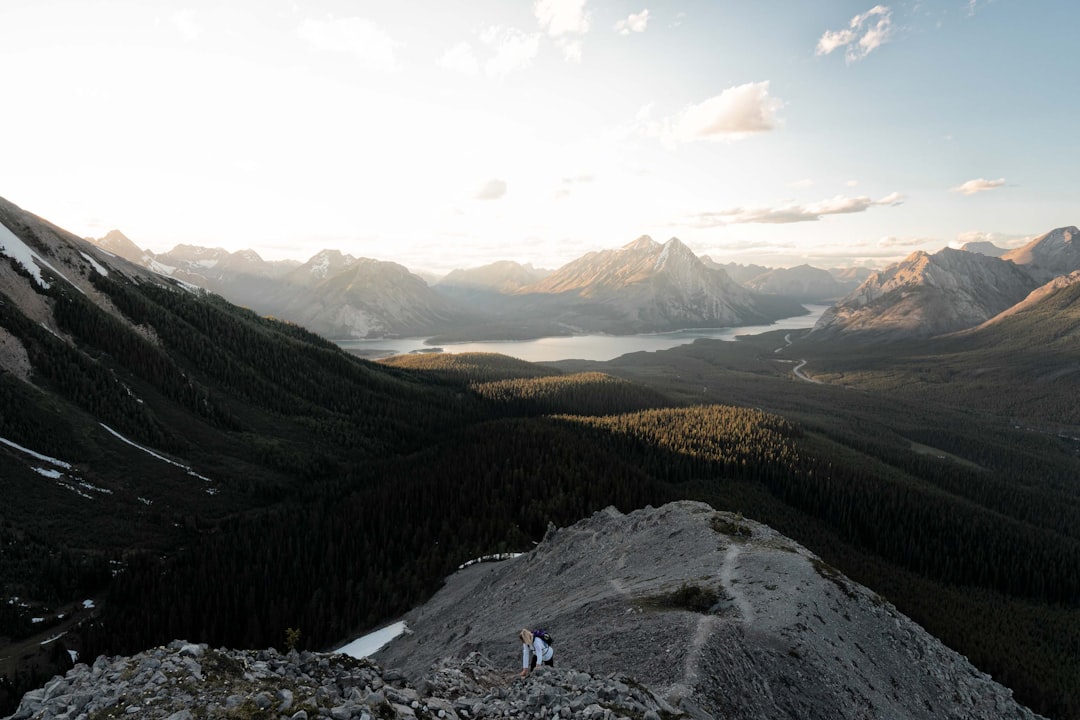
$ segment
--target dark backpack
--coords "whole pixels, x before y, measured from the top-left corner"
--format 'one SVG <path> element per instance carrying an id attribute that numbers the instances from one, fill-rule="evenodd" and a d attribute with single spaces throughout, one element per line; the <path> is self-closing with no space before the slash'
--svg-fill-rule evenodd
<path id="1" fill-rule="evenodd" d="M 550 646 L 553 645 L 553 638 L 548 631 L 542 629 L 538 630 L 533 630 L 532 633 L 534 637 L 538 637 L 545 643 Z"/>

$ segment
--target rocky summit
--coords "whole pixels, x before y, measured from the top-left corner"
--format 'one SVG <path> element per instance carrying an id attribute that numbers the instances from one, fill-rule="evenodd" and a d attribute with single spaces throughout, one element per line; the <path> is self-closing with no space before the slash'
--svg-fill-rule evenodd
<path id="1" fill-rule="evenodd" d="M 178 641 L 131 657 L 97 658 L 27 694 L 11 720 L 137 718 L 257 718 L 395 720 L 499 718 L 610 720 L 894 719 L 1032 720 L 1039 717 L 1013 700 L 1011 692 L 947 648 L 881 598 L 833 570 L 812 553 L 768 527 L 693 501 L 622 514 L 612 507 L 568 528 L 550 529 L 543 542 L 526 555 L 496 563 L 476 563 L 459 570 L 431 600 L 406 616 L 410 630 L 370 660 L 325 653 L 226 650 Z M 542 626 L 554 634 L 555 664 L 520 678 L 519 628 Z"/>

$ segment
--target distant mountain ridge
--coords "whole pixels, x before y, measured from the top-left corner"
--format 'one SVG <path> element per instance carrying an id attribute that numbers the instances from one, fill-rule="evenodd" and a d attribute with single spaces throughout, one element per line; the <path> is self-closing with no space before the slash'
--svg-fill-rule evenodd
<path id="1" fill-rule="evenodd" d="M 872 276 L 823 315 L 809 337 L 819 339 L 842 336 L 851 338 L 894 340 L 930 337 L 972 328 L 988 321 L 1024 300 L 1037 287 L 1080 268 L 1080 244 L 1076 243 L 1077 229 L 1071 226 L 1057 229 L 1036 238 L 1023 247 L 1007 252 L 999 258 L 975 252 L 946 248 L 933 254 L 920 251 Z"/>
<path id="2" fill-rule="evenodd" d="M 515 339 L 582 332 L 637 333 L 706 326 L 734 326 L 767 322 L 806 312 L 796 301 L 750 291 L 731 280 L 724 271 L 709 267 L 677 238 L 661 244 L 645 236 L 620 249 L 590 253 L 552 272 L 508 261 L 452 272 L 432 287 L 397 263 L 354 257 L 336 250 L 322 250 L 303 264 L 288 262 L 268 263 L 251 250 L 231 252 L 182 244 L 162 254 L 132 251 L 133 244 L 117 232 L 95 241 L 100 247 L 120 246 L 146 268 L 210 290 L 258 312 L 297 323 L 332 339 L 435 335 L 457 339 Z"/>

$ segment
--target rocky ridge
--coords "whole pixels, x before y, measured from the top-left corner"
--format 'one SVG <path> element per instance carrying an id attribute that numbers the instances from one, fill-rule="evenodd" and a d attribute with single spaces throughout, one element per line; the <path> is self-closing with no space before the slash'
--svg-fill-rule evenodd
<path id="1" fill-rule="evenodd" d="M 479 653 L 440 664 L 418 686 L 410 686 L 399 672 L 382 670 L 376 663 L 339 654 L 289 651 L 211 649 L 206 645 L 176 641 L 130 657 L 100 657 L 90 665 L 79 664 L 64 676 L 56 676 L 42 688 L 26 694 L 16 712 L 6 720 L 144 718 L 191 720 L 198 718 L 267 718 L 353 720 L 466 720 L 470 718 L 553 718 L 595 720 L 674 718 L 683 714 L 631 679 L 612 676 L 601 678 L 570 669 L 542 668 L 525 679 L 496 668 Z"/>
<path id="2" fill-rule="evenodd" d="M 511 717 L 534 720 L 805 719 L 891 718 L 977 720 L 1034 720 L 1039 717 L 1014 702 L 1010 692 L 945 647 L 879 597 L 828 567 L 809 551 L 765 526 L 693 501 L 621 514 L 612 507 L 566 529 L 551 528 L 541 545 L 518 559 L 464 566 L 433 599 L 408 615 L 410 631 L 375 656 L 379 664 L 338 654 L 216 649 L 179 641 L 129 657 L 99 657 L 25 695 L 12 720 L 138 718 L 269 718 L 353 720 L 463 720 Z M 518 628 L 541 622 L 555 633 L 556 665 L 518 678 Z"/>

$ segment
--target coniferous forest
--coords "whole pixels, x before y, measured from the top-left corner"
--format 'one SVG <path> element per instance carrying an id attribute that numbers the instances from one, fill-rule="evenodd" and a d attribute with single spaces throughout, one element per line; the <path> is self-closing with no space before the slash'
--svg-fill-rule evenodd
<path id="1" fill-rule="evenodd" d="M 529 364 L 499 356 L 431 355 L 376 364 L 355 358 L 301 328 L 256 315 L 208 294 L 114 275 L 92 275 L 95 290 L 114 310 L 60 282 L 39 289 L 67 339 L 59 337 L 0 295 L 0 327 L 25 347 L 33 370 L 30 381 L 0 372 L 0 438 L 73 465 L 53 483 L 18 448 L 1 447 L 0 570 L 3 596 L 34 601 L 0 604 L 0 635 L 13 646 L 41 631 L 30 615 L 92 596 L 100 605 L 45 652 L 3 668 L 0 713 L 10 711 L 20 694 L 68 663 L 67 648 L 87 657 L 136 651 L 177 638 L 236 647 L 283 646 L 288 629 L 300 630 L 300 646 L 326 650 L 395 617 L 427 598 L 462 561 L 487 553 L 527 550 L 552 525 L 565 526 L 611 504 L 624 511 L 681 498 L 700 499 L 773 525 L 894 604 L 1015 691 L 1020 701 L 1053 718 L 1080 718 L 1080 459 L 1076 440 L 1017 427 L 986 410 L 934 404 L 924 398 L 797 383 L 771 356 L 778 339 L 695 345 L 608 364 Z"/>

